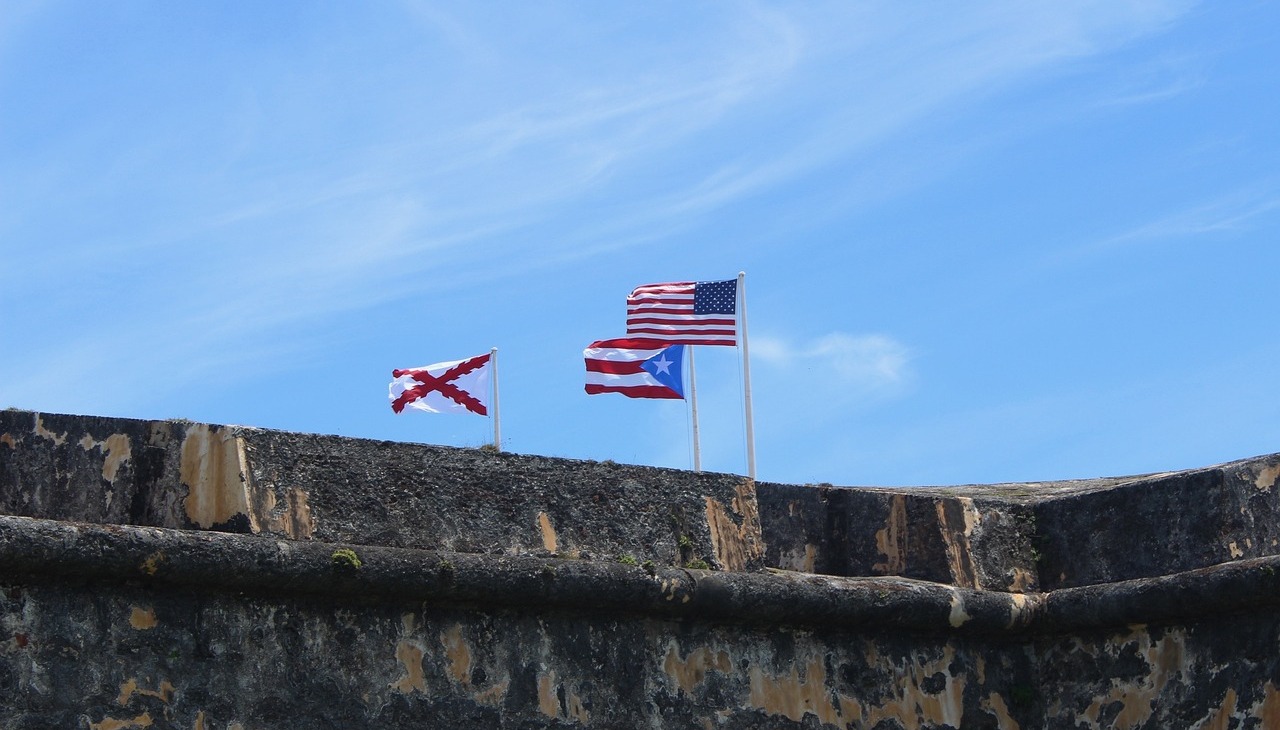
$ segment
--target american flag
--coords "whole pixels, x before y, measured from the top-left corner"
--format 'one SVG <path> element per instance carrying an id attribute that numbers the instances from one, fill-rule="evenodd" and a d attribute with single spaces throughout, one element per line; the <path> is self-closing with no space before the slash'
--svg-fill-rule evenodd
<path id="1" fill-rule="evenodd" d="M 627 298 L 627 334 L 655 339 L 675 344 L 736 346 L 736 309 L 737 279 L 721 281 L 647 284 L 635 288 Z"/>

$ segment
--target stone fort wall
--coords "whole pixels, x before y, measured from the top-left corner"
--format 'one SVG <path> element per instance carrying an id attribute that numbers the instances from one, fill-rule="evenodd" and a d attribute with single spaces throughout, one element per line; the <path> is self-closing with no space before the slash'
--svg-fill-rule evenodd
<path id="1" fill-rule="evenodd" d="M 335 727 L 652 728 L 939 728 L 1280 727 L 1280 551 L 1277 546 L 1280 455 L 1192 471 L 1067 482 L 904 489 L 756 483 L 734 476 L 170 421 L 151 421 L 0 411 L 0 727 L 250 729 Z"/>

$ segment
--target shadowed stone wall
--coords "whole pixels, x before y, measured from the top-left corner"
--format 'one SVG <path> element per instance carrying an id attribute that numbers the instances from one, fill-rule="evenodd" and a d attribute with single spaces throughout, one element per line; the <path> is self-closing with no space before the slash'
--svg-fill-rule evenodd
<path id="1" fill-rule="evenodd" d="M 1131 477 L 1048 482 L 899 489 L 761 484 L 758 490 L 769 566 L 833 575 L 898 575 L 966 587 L 1023 593 L 1165 575 L 1242 559 L 1280 553 L 1280 454 L 1189 471 Z"/>
<path id="2" fill-rule="evenodd" d="M 438 549 L 487 554 L 528 554 L 611 560 L 622 554 L 668 566 L 699 560 L 723 570 L 762 568 L 763 547 L 753 483 L 740 477 L 461 449 L 169 421 L 155 422 L 8 411 L 0 412 L 0 513 L 53 519 L 270 535 L 281 538 Z"/>
<path id="3" fill-rule="evenodd" d="M 1280 457 L 1267 457 L 1190 472 L 1106 480 L 905 490 L 754 484 L 739 477 L 175 422 L 149 422 L 7 411 L 0 415 L 0 536 L 0 728 L 183 728 L 446 727 L 549 728 L 1280 727 L 1280 573 L 1269 518 Z"/>

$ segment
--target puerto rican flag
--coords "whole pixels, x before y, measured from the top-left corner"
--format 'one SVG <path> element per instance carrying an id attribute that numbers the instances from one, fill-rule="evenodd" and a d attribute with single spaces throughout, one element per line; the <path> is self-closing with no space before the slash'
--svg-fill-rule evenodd
<path id="1" fill-rule="evenodd" d="M 490 352 L 480 356 L 430 365 L 424 367 L 393 370 L 393 380 L 388 387 L 392 410 L 399 415 L 406 408 L 434 413 L 465 412 L 487 415 L 491 390 L 490 381 Z"/>
<path id="2" fill-rule="evenodd" d="M 682 363 L 684 346 L 647 338 L 621 338 L 594 342 L 585 349 L 586 381 L 585 389 L 588 394 L 617 393 L 634 398 L 683 399 Z"/>

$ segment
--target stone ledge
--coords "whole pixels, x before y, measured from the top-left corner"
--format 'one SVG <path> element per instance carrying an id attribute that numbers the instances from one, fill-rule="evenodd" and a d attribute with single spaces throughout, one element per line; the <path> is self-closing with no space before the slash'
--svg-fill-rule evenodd
<path id="1" fill-rule="evenodd" d="M 1032 594 L 974 590 L 903 578 L 846 578 L 775 571 L 746 573 L 639 567 L 618 563 L 519 556 L 483 555 L 373 546 L 293 541 L 225 533 L 111 525 L 82 524 L 0 515 L 0 574 L 32 581 L 84 580 L 163 585 L 230 593 L 310 596 L 356 602 L 385 599 L 480 607 L 683 617 L 730 623 L 868 630 L 884 629 L 934 633 L 1051 634 L 1093 628 L 1185 619 L 1280 606 L 1280 556 L 1245 560 L 1168 576 Z M 359 568 L 341 552 L 349 550 L 357 556 Z"/>

